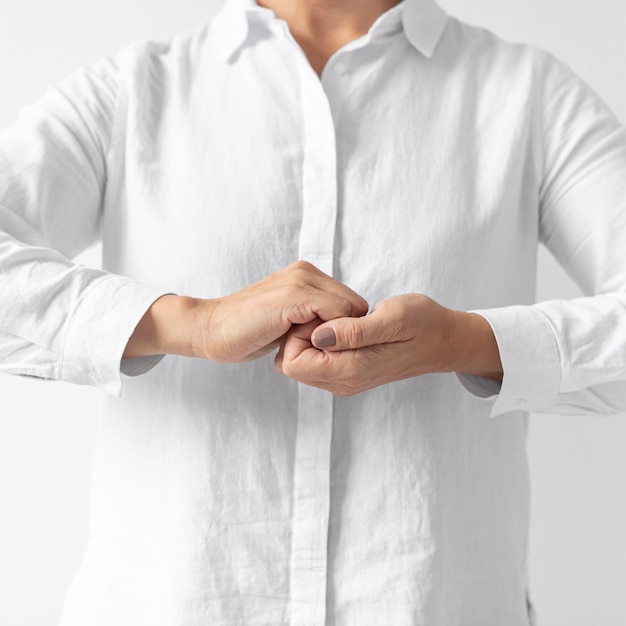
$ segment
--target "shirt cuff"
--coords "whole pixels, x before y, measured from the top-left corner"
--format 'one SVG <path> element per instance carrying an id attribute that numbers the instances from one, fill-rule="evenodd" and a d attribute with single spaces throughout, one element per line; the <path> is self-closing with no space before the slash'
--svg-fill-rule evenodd
<path id="1" fill-rule="evenodd" d="M 69 321 L 61 359 L 60 378 L 65 381 L 95 386 L 114 396 L 121 396 L 122 355 L 129 339 L 140 320 L 155 300 L 167 293 L 118 275 L 108 274 L 96 281 L 85 291 L 77 308 Z M 126 364 L 123 369 L 130 375 L 138 375 L 151 369 L 162 357 L 157 356 L 129 360 L 136 362 Z"/>
<path id="2" fill-rule="evenodd" d="M 561 374 L 560 358 L 556 339 L 547 320 L 543 314 L 530 306 L 511 306 L 506 307 L 472 311 L 486 318 L 492 329 L 499 349 L 504 374 L 502 384 L 475 376 L 458 375 L 461 384 L 475 396 L 493 401 L 490 417 L 494 417 L 512 411 L 527 411 L 548 412 L 554 401 L 559 389 Z"/>

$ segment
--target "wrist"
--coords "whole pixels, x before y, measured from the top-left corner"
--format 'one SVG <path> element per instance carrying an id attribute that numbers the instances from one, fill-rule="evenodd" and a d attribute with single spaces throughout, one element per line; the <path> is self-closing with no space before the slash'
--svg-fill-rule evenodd
<path id="1" fill-rule="evenodd" d="M 451 340 L 452 367 L 450 371 L 478 376 L 500 382 L 502 381 L 503 371 L 498 346 L 492 329 L 488 321 L 482 316 L 476 313 L 453 311 L 453 320 L 451 326 L 452 330 L 450 334 Z"/>
<path id="2" fill-rule="evenodd" d="M 185 356 L 203 356 L 200 352 L 201 341 L 197 336 L 203 332 L 199 323 L 200 317 L 200 311 L 205 309 L 211 301 L 202 300 L 185 296 L 165 295 L 155 301 L 146 312 L 136 327 L 126 347 L 123 358 L 129 358 L 165 354 L 173 354 Z"/>

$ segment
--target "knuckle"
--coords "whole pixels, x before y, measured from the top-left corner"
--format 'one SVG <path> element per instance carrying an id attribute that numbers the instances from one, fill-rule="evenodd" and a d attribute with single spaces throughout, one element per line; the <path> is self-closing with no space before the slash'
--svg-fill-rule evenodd
<path id="1" fill-rule="evenodd" d="M 363 345 L 364 339 L 364 334 L 361 326 L 354 322 L 349 322 L 344 326 L 343 331 L 343 337 L 346 344 L 349 348 L 355 348 L 359 346 Z"/>
<path id="2" fill-rule="evenodd" d="M 286 376 L 290 378 L 296 379 L 298 371 L 296 367 L 289 361 L 287 360 L 282 362 L 281 367 L 281 373 Z"/>
<path id="3" fill-rule="evenodd" d="M 359 299 L 357 303 L 356 313 L 360 315 L 364 315 L 368 312 L 369 308 L 369 303 L 363 298 L 359 296 Z"/>
<path id="4" fill-rule="evenodd" d="M 300 324 L 310 320 L 311 316 L 308 304 L 294 295 L 293 297 L 288 300 L 288 303 L 285 307 L 284 311 L 286 315 L 286 319 L 291 323 L 295 323 Z"/>
<path id="5" fill-rule="evenodd" d="M 336 301 L 336 306 L 337 310 L 341 317 L 348 317 L 352 315 L 354 311 L 354 307 L 352 302 L 348 299 L 342 296 L 337 296 Z"/>
<path id="6" fill-rule="evenodd" d="M 297 260 L 288 267 L 293 271 L 301 273 L 309 273 L 313 270 L 314 266 L 307 261 L 303 260 Z"/>
<path id="7" fill-rule="evenodd" d="M 352 397 L 358 394 L 358 390 L 348 385 L 342 387 L 341 387 L 342 388 L 337 391 L 337 394 L 343 397 Z"/>

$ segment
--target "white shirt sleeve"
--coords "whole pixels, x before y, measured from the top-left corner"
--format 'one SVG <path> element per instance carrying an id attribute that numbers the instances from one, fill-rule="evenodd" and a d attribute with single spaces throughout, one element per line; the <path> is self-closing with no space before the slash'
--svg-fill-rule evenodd
<path id="1" fill-rule="evenodd" d="M 0 371 L 97 386 L 117 396 L 121 387 L 120 364 L 124 348 L 136 325 L 152 302 L 164 293 L 124 277 L 72 263 L 70 259 L 96 241 L 100 235 L 100 221 L 107 174 L 106 156 L 114 123 L 118 89 L 116 66 L 111 60 L 103 60 L 89 69 L 81 70 L 55 87 L 51 87 L 39 102 L 22 110 L 17 121 L 0 135 Z M 157 359 L 143 359 L 140 367 L 130 368 L 134 374 L 148 369 Z"/>
<path id="2" fill-rule="evenodd" d="M 492 416 L 519 409 L 543 413 L 574 414 L 612 414 L 626 411 L 626 130 L 594 93 L 562 64 L 549 56 L 542 78 L 542 97 L 537 109 L 539 157 L 543 174 L 540 198 L 539 231 L 541 240 L 582 289 L 586 297 L 565 301 L 549 301 L 530 306 L 513 306 L 476 311 L 489 321 L 496 337 L 504 369 L 503 383 L 500 389 L 475 377 L 460 376 L 461 381 L 471 392 L 493 400 Z"/>

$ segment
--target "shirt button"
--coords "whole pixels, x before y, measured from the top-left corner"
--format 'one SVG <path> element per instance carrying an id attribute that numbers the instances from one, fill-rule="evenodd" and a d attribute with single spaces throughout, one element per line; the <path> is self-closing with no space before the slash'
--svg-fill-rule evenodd
<path id="1" fill-rule="evenodd" d="M 341 76 L 342 75 L 346 74 L 347 71 L 347 67 L 345 63 L 341 62 L 338 62 L 334 64 L 334 70 L 336 74 Z"/>
<path id="2" fill-rule="evenodd" d="M 518 399 L 517 399 L 514 404 L 517 406 L 525 406 L 527 403 L 528 402 L 524 399 L 520 399 L 522 398 Z"/>

